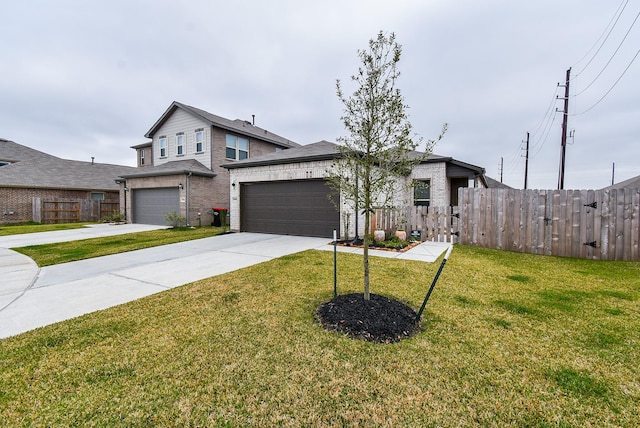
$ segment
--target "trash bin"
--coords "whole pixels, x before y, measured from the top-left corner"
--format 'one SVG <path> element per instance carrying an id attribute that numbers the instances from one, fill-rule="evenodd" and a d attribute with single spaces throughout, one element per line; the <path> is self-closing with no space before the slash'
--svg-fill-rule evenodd
<path id="1" fill-rule="evenodd" d="M 217 227 L 226 226 L 226 215 L 228 210 L 225 208 L 213 208 L 213 219 L 212 226 Z"/>

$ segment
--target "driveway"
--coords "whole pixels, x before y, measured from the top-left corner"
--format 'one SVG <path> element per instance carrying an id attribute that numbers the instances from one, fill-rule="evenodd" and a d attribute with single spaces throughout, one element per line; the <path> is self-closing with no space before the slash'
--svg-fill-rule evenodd
<path id="1" fill-rule="evenodd" d="M 69 240 L 75 235 L 79 240 L 90 237 L 85 229 L 79 229 L 76 235 L 69 233 L 49 232 L 33 235 L 29 240 L 28 235 L 0 237 L 0 338 L 4 338 L 91 312 L 104 309 L 198 280 L 222 274 L 290 254 L 310 249 L 333 250 L 327 238 L 318 238 L 248 233 L 236 233 L 207 238 L 40 268 L 29 258 L 6 248 L 32 244 L 34 241 L 57 242 L 52 235 L 59 234 L 58 239 Z M 404 254 L 379 252 L 381 256 L 392 256 L 433 262 L 449 245 L 437 243 L 425 243 Z M 135 229 L 133 227 L 120 229 L 129 233 Z M 339 247 L 343 251 L 358 251 L 350 248 Z M 93 235 L 107 231 L 97 230 Z"/>

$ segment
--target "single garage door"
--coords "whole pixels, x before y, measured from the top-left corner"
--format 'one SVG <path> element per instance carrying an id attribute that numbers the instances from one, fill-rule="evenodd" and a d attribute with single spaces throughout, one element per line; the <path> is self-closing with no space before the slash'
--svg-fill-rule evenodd
<path id="1" fill-rule="evenodd" d="M 298 181 L 245 183 L 241 186 L 241 231 L 332 238 L 334 229 L 339 230 L 339 213 L 327 196 L 333 191 L 326 185 L 324 180 L 302 180 Z"/>
<path id="2" fill-rule="evenodd" d="M 179 212 L 179 192 L 178 188 L 172 187 L 172 188 L 132 189 L 132 208 L 133 222 L 141 224 L 167 225 L 168 224 L 165 218 L 167 213 L 172 211 Z"/>

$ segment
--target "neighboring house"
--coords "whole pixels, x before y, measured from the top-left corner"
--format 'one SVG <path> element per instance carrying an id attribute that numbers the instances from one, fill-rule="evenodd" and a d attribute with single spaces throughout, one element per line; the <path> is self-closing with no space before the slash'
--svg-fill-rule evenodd
<path id="1" fill-rule="evenodd" d="M 332 190 L 326 184 L 327 172 L 340 155 L 338 146 L 332 142 L 321 141 L 315 143 L 223 165 L 230 173 L 231 210 L 230 215 L 231 230 L 238 231 L 331 237 L 334 229 L 344 233 L 343 215 L 346 209 L 343 204 L 338 211 L 329 197 Z M 444 206 L 457 203 L 457 190 L 461 187 L 487 187 L 483 168 L 446 157 L 433 154 L 413 169 L 409 178 L 415 182 L 422 182 L 406 195 L 407 203 L 414 205 Z M 352 220 L 349 235 L 354 236 Z M 361 235 L 364 222 L 359 221 Z"/>
<path id="2" fill-rule="evenodd" d="M 486 183 L 488 188 L 509 189 L 513 189 L 512 187 L 505 184 L 488 176 L 485 175 L 485 177 Z"/>
<path id="3" fill-rule="evenodd" d="M 0 223 L 34 221 L 33 198 L 40 198 L 44 200 L 61 199 L 96 200 L 119 200 L 119 186 L 115 183 L 114 177 L 136 170 L 132 167 L 61 159 L 5 139 L 0 139 Z"/>
<path id="4" fill-rule="evenodd" d="M 300 145 L 289 140 L 260 128 L 250 122 L 238 119 L 232 120 L 217 116 L 200 109 L 174 101 L 144 136 L 152 140 L 132 147 L 136 150 L 138 169 L 120 176 L 123 197 L 122 206 L 126 207 L 127 218 L 135 223 L 166 224 L 166 213 L 175 211 L 186 218 L 188 224 L 195 225 L 212 223 L 212 208 L 229 208 L 230 192 L 229 174 L 219 166 L 224 163 L 240 161 L 271 153 L 275 153 Z"/>
<path id="5" fill-rule="evenodd" d="M 616 183 L 601 190 L 621 189 L 628 188 L 640 188 L 640 176 L 636 176 L 618 183 Z"/>

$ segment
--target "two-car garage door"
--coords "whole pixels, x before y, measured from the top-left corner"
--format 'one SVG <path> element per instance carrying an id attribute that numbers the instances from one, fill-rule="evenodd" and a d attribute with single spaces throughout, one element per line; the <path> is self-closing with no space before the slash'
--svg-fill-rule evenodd
<path id="1" fill-rule="evenodd" d="M 241 211 L 240 227 L 242 231 L 306 236 L 327 237 L 332 237 L 334 229 L 339 230 L 340 219 L 338 211 L 328 196 L 333 191 L 326 185 L 324 180 L 299 180 L 292 181 L 244 183 L 241 188 Z"/>
<path id="2" fill-rule="evenodd" d="M 179 213 L 179 191 L 177 187 L 169 188 L 132 189 L 132 208 L 133 222 L 143 224 L 167 225 L 166 214 L 174 211 Z"/>

